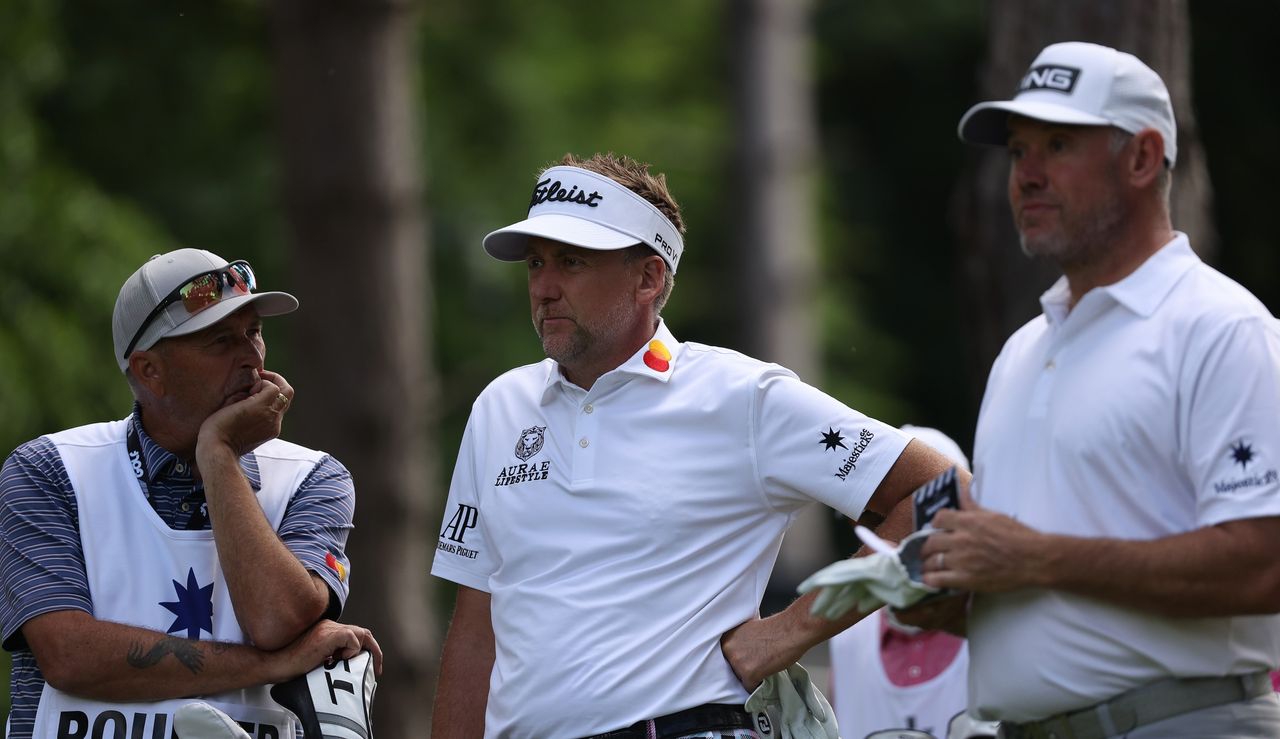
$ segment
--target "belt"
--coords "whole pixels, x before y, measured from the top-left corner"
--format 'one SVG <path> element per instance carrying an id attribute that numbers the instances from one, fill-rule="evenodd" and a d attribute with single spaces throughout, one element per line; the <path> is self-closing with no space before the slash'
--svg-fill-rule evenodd
<path id="1" fill-rule="evenodd" d="M 1061 714 L 1037 721 L 1017 724 L 1002 721 L 999 736 L 1003 739 L 1104 739 L 1184 713 L 1262 696 L 1272 690 L 1268 673 L 1263 671 L 1244 675 L 1202 678 L 1170 678 L 1131 690 L 1114 698 L 1087 708 Z"/>
<path id="2" fill-rule="evenodd" d="M 741 704 L 705 704 L 653 719 L 643 720 L 622 729 L 592 736 L 585 739 L 667 739 L 697 732 L 721 729 L 754 728 L 754 723 Z"/>

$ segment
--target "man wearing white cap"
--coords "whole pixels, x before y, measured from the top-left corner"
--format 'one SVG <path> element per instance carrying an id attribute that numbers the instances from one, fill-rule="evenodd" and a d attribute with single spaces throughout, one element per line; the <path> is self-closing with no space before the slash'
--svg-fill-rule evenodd
<path id="1" fill-rule="evenodd" d="M 1266 675 L 1280 658 L 1280 534 L 1280 335 L 1268 310 L 1238 284 L 1202 263 L 1170 221 L 1167 192 L 1176 157 L 1176 129 L 1167 89 L 1155 72 L 1131 55 L 1091 43 L 1049 45 L 1034 61 L 1013 100 L 975 105 L 960 121 L 959 136 L 973 143 L 1007 146 L 1011 159 L 1007 189 L 1024 251 L 1057 263 L 1064 276 L 1040 298 L 1044 312 L 1012 335 L 993 365 L 977 425 L 973 495 L 958 512 L 940 512 L 933 523 L 943 529 L 925 547 L 927 584 L 974 591 L 967 624 L 971 650 L 970 706 L 980 717 L 1000 720 L 1007 737 L 1274 737 L 1280 735 L 1280 708 Z"/>
<path id="2" fill-rule="evenodd" d="M 14 451 L 0 472 L 0 618 L 5 648 L 14 653 L 7 737 L 170 736 L 175 711 L 192 696 L 200 696 L 261 737 L 291 737 L 294 718 L 267 696 L 268 685 L 307 672 L 330 657 L 349 658 L 368 648 L 380 667 L 381 653 L 367 629 L 326 620 L 337 616 L 347 595 L 345 543 L 355 502 L 350 475 L 333 457 L 276 439 L 295 392 L 281 375 L 266 370 L 261 317 L 292 312 L 298 301 L 284 292 L 258 292 L 251 266 L 196 249 L 181 249 L 154 257 L 125 280 L 112 319 L 115 359 L 136 397 L 132 415 L 122 420 L 79 427 L 37 438 Z"/>
<path id="3" fill-rule="evenodd" d="M 874 525 L 911 491 L 950 466 L 943 456 L 801 382 L 791 371 L 723 349 L 677 340 L 659 316 L 684 251 L 681 215 L 662 178 L 630 158 L 599 154 L 585 161 L 570 157 L 537 177 L 527 219 L 486 236 L 483 248 L 498 260 L 525 261 L 533 321 L 548 359 L 499 376 L 475 401 L 455 469 L 432 572 L 459 585 L 435 701 L 434 734 L 438 737 L 772 737 L 785 730 L 744 711 L 748 690 L 792 664 L 810 647 L 851 624 L 861 613 L 835 622 L 808 614 L 809 596 L 782 613 L 761 621 L 758 608 L 784 532 L 802 507 L 817 500 Z M 828 713 L 812 701 L 806 718 L 829 722 Z"/>

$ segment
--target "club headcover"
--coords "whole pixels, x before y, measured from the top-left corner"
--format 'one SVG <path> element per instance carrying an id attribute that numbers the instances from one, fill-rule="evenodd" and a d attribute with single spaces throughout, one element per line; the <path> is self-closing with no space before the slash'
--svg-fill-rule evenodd
<path id="1" fill-rule="evenodd" d="M 304 739 L 372 739 L 371 708 L 376 686 L 372 655 L 367 650 L 349 659 L 336 661 L 332 666 L 321 666 L 299 677 L 272 686 L 270 693 L 274 700 L 296 715 L 302 727 Z"/>

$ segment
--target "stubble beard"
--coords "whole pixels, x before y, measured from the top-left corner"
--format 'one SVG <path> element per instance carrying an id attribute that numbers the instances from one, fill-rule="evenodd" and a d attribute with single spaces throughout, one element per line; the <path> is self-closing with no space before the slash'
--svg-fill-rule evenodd
<path id="1" fill-rule="evenodd" d="M 600 317 L 586 320 L 579 318 L 574 321 L 574 330 L 568 335 L 557 333 L 550 335 L 543 334 L 540 324 L 535 320 L 535 328 L 539 335 L 545 355 L 562 366 L 572 368 L 591 359 L 593 350 L 605 349 L 613 344 L 613 339 L 622 335 L 627 327 L 630 316 L 629 306 L 622 300 L 610 307 L 607 313 Z"/>
<path id="2" fill-rule="evenodd" d="M 1045 258 L 1063 267 L 1086 265 L 1093 263 L 1096 256 L 1112 250 L 1112 242 L 1124 219 L 1124 207 L 1113 191 L 1090 212 L 1077 214 L 1060 210 L 1060 221 L 1057 228 L 1030 238 L 1022 228 L 1018 228 L 1021 250 L 1028 256 Z"/>

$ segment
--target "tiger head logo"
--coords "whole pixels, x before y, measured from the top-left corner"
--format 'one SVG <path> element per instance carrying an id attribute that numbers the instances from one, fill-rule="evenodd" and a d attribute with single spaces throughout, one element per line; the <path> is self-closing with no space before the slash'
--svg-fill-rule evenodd
<path id="1" fill-rule="evenodd" d="M 535 426 L 522 430 L 515 447 L 515 455 L 524 462 L 541 451 L 545 441 L 544 434 L 546 426 Z"/>

